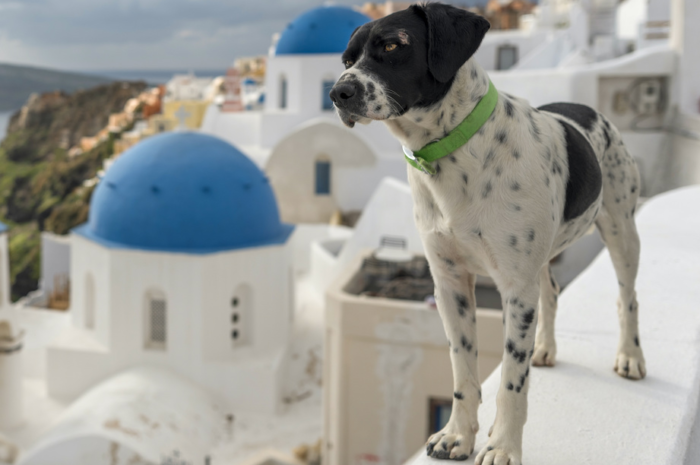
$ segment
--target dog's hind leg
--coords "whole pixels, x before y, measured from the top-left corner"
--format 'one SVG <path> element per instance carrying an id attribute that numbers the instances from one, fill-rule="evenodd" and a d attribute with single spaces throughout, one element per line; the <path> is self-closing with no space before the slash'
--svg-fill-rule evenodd
<path id="1" fill-rule="evenodd" d="M 635 283 L 639 263 L 640 243 L 633 217 L 625 218 L 618 215 L 614 217 L 604 207 L 596 222 L 599 231 L 609 251 L 615 270 L 619 285 L 618 314 L 620 326 L 620 335 L 614 368 L 617 374 L 625 378 L 640 379 L 646 375 L 645 361 L 639 341 L 638 324 L 638 303 L 636 298 Z"/>
<path id="2" fill-rule="evenodd" d="M 532 365 L 537 366 L 554 366 L 556 357 L 555 324 L 555 319 L 557 307 L 557 301 L 560 289 L 550 270 L 549 266 L 545 266 L 540 273 L 540 289 L 539 314 Z"/>
<path id="3" fill-rule="evenodd" d="M 459 264 L 449 258 L 442 257 L 432 261 L 431 266 L 436 282 L 436 296 L 438 309 L 451 347 L 450 354 L 453 372 L 454 386 L 453 404 L 450 419 L 444 428 L 430 437 L 426 445 L 428 456 L 441 459 L 465 460 L 472 454 L 478 425 L 477 411 L 481 396 L 477 367 L 476 303 L 475 294 L 475 275 L 459 269 Z"/>
<path id="4" fill-rule="evenodd" d="M 619 160 L 619 162 L 604 164 L 603 207 L 596 221 L 596 225 L 609 251 L 619 284 L 618 314 L 621 331 L 614 368 L 617 374 L 625 378 L 640 379 L 646 376 L 645 360 L 639 343 L 638 322 L 638 303 L 636 298 L 635 285 L 639 262 L 640 244 L 634 218 L 640 183 L 639 175 L 634 161 L 622 145 L 618 143 L 611 146 L 606 153 L 606 158 L 612 161 Z M 613 133 L 614 138 L 619 138 L 619 134 Z"/>

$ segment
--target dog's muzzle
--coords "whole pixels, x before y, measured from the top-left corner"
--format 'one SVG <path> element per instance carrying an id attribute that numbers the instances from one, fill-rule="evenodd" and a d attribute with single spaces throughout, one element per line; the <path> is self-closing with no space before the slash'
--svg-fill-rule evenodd
<path id="1" fill-rule="evenodd" d="M 337 82 L 330 91 L 330 97 L 335 106 L 342 121 L 347 126 L 352 128 L 356 122 L 364 122 L 367 118 L 364 116 L 367 110 L 367 106 L 364 100 L 365 89 L 363 85 L 358 81 L 354 79 L 344 79 Z"/>

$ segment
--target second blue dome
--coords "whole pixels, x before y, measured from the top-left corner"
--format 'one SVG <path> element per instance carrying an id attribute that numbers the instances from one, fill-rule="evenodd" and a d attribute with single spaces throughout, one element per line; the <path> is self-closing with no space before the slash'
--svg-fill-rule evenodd
<path id="1" fill-rule="evenodd" d="M 305 12 L 292 21 L 282 33 L 276 47 L 275 55 L 308 54 L 331 54 L 342 53 L 346 48 L 352 33 L 356 28 L 370 21 L 369 17 L 350 8 L 338 6 L 323 6 Z"/>

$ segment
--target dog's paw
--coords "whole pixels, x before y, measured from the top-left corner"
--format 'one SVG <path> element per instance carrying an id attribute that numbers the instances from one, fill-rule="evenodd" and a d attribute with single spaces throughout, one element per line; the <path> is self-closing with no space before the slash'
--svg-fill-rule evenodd
<path id="1" fill-rule="evenodd" d="M 544 342 L 536 341 L 532 358 L 532 366 L 545 366 L 552 367 L 555 365 L 556 353 L 556 343 L 552 341 L 553 342 Z"/>
<path id="2" fill-rule="evenodd" d="M 617 355 L 614 367 L 614 371 L 620 376 L 626 378 L 636 380 L 643 379 L 646 375 L 646 370 L 645 361 L 641 349 L 637 348 L 628 352 L 623 350 L 619 351 Z"/>
<path id="3" fill-rule="evenodd" d="M 521 465 L 520 453 L 516 453 L 515 451 L 508 450 L 508 448 L 488 445 L 478 454 L 475 460 L 475 465 Z"/>
<path id="4" fill-rule="evenodd" d="M 426 445 L 426 451 L 428 456 L 438 459 L 458 460 L 460 461 L 467 460 L 474 450 L 475 434 L 466 435 L 452 433 L 447 425 L 443 430 L 431 436 Z"/>

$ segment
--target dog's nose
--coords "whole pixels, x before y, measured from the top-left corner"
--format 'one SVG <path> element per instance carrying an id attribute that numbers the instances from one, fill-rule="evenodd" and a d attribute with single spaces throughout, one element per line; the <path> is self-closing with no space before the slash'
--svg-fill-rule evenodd
<path id="1" fill-rule="evenodd" d="M 342 104 L 354 97 L 357 89 L 355 84 L 346 82 L 342 82 L 334 86 L 330 92 L 330 97 L 333 102 L 338 106 L 342 106 Z"/>

